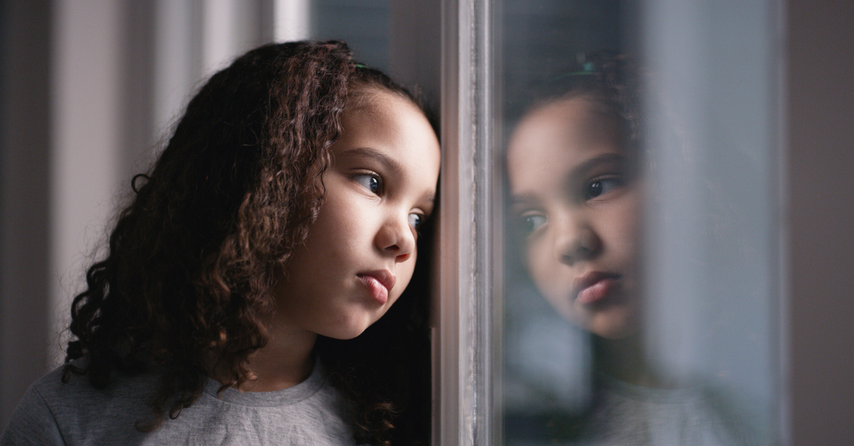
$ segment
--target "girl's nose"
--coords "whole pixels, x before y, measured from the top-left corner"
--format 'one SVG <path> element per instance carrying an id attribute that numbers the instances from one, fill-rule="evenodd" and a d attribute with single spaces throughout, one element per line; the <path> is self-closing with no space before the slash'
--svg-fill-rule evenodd
<path id="1" fill-rule="evenodd" d="M 555 245 L 555 251 L 558 262 L 571 265 L 577 262 L 591 259 L 597 256 L 602 250 L 602 241 L 593 229 L 582 221 L 569 219 L 557 228 L 559 232 L 556 236 Z"/>
<path id="2" fill-rule="evenodd" d="M 387 220 L 380 229 L 376 237 L 376 243 L 378 248 L 385 254 L 394 256 L 396 262 L 402 262 L 410 258 L 415 249 L 416 243 L 414 230 L 409 223 L 408 213 L 400 217 L 396 216 Z"/>

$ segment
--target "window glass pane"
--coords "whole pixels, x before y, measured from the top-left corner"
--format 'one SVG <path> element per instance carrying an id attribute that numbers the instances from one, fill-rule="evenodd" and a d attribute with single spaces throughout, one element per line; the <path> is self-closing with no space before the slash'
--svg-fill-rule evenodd
<path id="1" fill-rule="evenodd" d="M 312 38 L 321 40 L 332 39 L 343 39 L 354 51 L 358 60 L 378 69 L 387 71 L 389 66 L 389 57 L 390 9 L 388 0 L 318 0 L 311 3 Z"/>
<path id="2" fill-rule="evenodd" d="M 498 144 L 506 162 L 506 229 L 500 397 L 504 444 L 776 444 L 779 400 L 778 333 L 778 165 L 776 142 L 776 16 L 773 2 L 633 1 L 502 0 L 496 20 L 502 134 Z"/>

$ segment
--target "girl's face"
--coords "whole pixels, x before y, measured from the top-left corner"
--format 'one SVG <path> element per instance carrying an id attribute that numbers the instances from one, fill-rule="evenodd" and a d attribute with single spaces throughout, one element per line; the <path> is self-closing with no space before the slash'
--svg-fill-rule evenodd
<path id="1" fill-rule="evenodd" d="M 618 126 L 614 120 L 595 114 L 590 99 L 580 96 L 551 103 L 536 110 L 523 119 L 511 138 L 508 157 L 508 169 L 514 213 L 517 217 L 523 233 L 529 273 L 539 290 L 561 315 L 597 335 L 613 339 L 623 338 L 636 332 L 639 318 L 639 276 L 641 188 L 635 176 L 635 162 L 623 148 Z"/>
<path id="2" fill-rule="evenodd" d="M 322 178 L 326 190 L 317 220 L 310 227 L 306 243 L 295 250 L 275 288 L 277 303 L 276 321 L 283 325 L 338 339 L 348 339 L 357 336 L 382 316 L 398 298 L 411 279 L 417 257 L 416 244 L 418 224 L 432 213 L 440 163 L 439 143 L 433 129 L 420 109 L 408 100 L 384 91 L 369 90 L 370 98 L 363 107 L 346 109 L 342 114 L 342 135 L 331 147 L 332 161 Z"/>

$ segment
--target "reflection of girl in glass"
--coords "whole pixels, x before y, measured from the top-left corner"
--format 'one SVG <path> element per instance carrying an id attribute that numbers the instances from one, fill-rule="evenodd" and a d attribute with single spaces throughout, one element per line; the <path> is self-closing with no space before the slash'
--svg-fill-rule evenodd
<path id="1" fill-rule="evenodd" d="M 704 392 L 661 375 L 644 355 L 642 315 L 643 308 L 641 259 L 642 249 L 642 208 L 645 189 L 641 171 L 641 132 L 633 70 L 625 59 L 600 55 L 587 62 L 582 69 L 565 76 L 558 93 L 537 104 L 523 116 L 510 139 L 507 164 L 513 213 L 524 238 L 523 245 L 528 272 L 537 288 L 559 314 L 592 334 L 595 380 L 593 403 L 571 436 L 598 444 L 689 444 L 696 445 L 736 443 L 724 418 Z"/>

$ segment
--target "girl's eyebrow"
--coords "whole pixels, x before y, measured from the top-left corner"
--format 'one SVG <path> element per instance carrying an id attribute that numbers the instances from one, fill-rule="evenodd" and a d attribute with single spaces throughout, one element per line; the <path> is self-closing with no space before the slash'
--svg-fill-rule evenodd
<path id="1" fill-rule="evenodd" d="M 588 159 L 573 167 L 562 180 L 562 184 L 573 185 L 578 182 L 583 178 L 587 176 L 588 172 L 603 164 L 616 163 L 614 162 L 623 163 L 629 158 L 625 155 L 616 153 L 605 153 Z M 514 207 L 535 207 L 540 204 L 535 194 L 528 192 L 518 194 L 511 194 L 511 201 L 510 205 Z"/>
<path id="2" fill-rule="evenodd" d="M 626 161 L 627 157 L 623 154 L 611 153 L 604 153 L 606 154 L 599 155 L 584 161 L 576 166 L 571 171 L 570 178 L 576 178 L 580 176 L 584 176 L 587 172 L 602 164 L 617 162 L 621 163 Z"/>
<path id="3" fill-rule="evenodd" d="M 537 203 L 537 199 L 533 194 L 527 193 L 520 194 L 511 194 L 511 207 L 535 206 Z"/>
<path id="4" fill-rule="evenodd" d="M 372 158 L 383 164 L 386 169 L 390 171 L 395 175 L 403 175 L 403 168 L 399 162 L 391 157 L 382 152 L 372 148 L 365 147 L 346 149 L 341 153 L 341 157 L 352 158 L 360 158 L 358 157 Z M 435 202 L 435 192 L 425 196 L 424 199 L 432 207 Z"/>
<path id="5" fill-rule="evenodd" d="M 372 148 L 366 147 L 361 147 L 357 148 L 345 149 L 341 154 L 342 157 L 353 158 L 365 157 L 366 158 L 372 158 L 378 161 L 395 174 L 401 174 L 403 170 L 402 166 L 394 159 L 382 152 Z"/>

